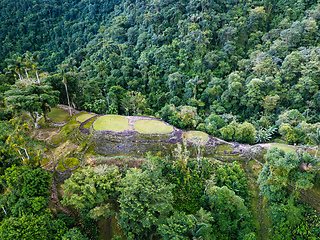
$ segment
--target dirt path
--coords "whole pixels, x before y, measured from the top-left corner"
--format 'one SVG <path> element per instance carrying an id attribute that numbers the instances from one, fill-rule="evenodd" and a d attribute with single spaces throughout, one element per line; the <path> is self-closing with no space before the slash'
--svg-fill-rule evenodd
<path id="1" fill-rule="evenodd" d="M 51 187 L 52 193 L 49 200 L 56 206 L 64 213 L 68 216 L 74 218 L 75 217 L 73 213 L 67 208 L 62 206 L 58 198 L 58 192 L 56 187 L 56 183 L 54 179 L 52 181 Z"/>
<path id="2" fill-rule="evenodd" d="M 259 225 L 254 227 L 258 230 L 257 236 L 258 234 L 259 239 L 263 240 L 268 239 L 268 230 L 269 226 L 266 223 L 266 218 L 268 217 L 265 213 L 264 207 L 265 205 L 263 198 L 264 197 L 259 194 L 260 192 L 259 185 L 257 181 L 252 177 L 250 172 L 248 168 L 248 164 L 251 159 L 250 157 L 245 163 L 245 170 L 249 180 L 249 187 L 254 194 L 253 195 L 252 203 L 252 212 L 253 216 L 256 220 L 256 221 Z M 256 211 L 253 210 L 254 209 L 256 209 Z"/>

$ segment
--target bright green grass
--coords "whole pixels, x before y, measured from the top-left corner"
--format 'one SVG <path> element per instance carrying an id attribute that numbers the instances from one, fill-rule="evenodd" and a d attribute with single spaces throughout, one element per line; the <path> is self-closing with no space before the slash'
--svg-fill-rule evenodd
<path id="1" fill-rule="evenodd" d="M 276 147 L 285 151 L 285 153 L 292 152 L 290 151 L 295 151 L 295 148 L 292 146 L 284 144 L 278 143 L 271 143 L 272 148 L 273 147 Z"/>
<path id="2" fill-rule="evenodd" d="M 59 162 L 57 166 L 57 170 L 60 170 L 58 171 L 63 172 L 67 170 L 64 166 L 63 163 L 63 159 L 62 157 L 59 161 Z"/>
<path id="3" fill-rule="evenodd" d="M 134 123 L 134 129 L 140 133 L 151 134 L 155 133 L 162 134 L 169 133 L 173 131 L 173 127 L 169 125 L 167 125 L 160 121 L 156 120 L 139 120 L 135 122 Z"/>
<path id="4" fill-rule="evenodd" d="M 82 123 L 83 122 L 89 119 L 94 116 L 93 114 L 85 113 L 86 114 L 78 115 L 78 117 L 76 119 L 77 121 Z"/>
<path id="5" fill-rule="evenodd" d="M 70 118 L 70 116 L 68 112 L 62 109 L 58 108 L 53 108 L 52 107 L 51 112 L 48 113 L 48 117 L 53 121 L 58 122 L 65 122 L 69 120 Z"/>
<path id="6" fill-rule="evenodd" d="M 128 124 L 128 119 L 125 118 L 125 117 L 117 115 L 104 115 L 106 116 L 99 117 L 93 124 L 94 129 L 98 131 L 103 130 L 108 130 L 116 132 L 120 132 L 125 130 L 129 130 L 131 129 L 129 125 Z"/>
<path id="7" fill-rule="evenodd" d="M 80 123 L 79 123 L 75 120 L 77 116 L 81 115 L 79 114 L 76 116 L 75 116 L 63 127 L 62 128 L 58 135 L 61 136 L 66 136 L 71 133 L 74 129 L 80 125 Z"/>
<path id="8" fill-rule="evenodd" d="M 92 124 L 98 117 L 96 117 L 98 116 L 94 117 L 89 121 L 85 124 L 84 124 L 83 128 L 90 128 Z"/>
<path id="9" fill-rule="evenodd" d="M 71 168 L 78 166 L 80 163 L 80 161 L 76 158 L 68 158 L 64 160 L 65 166 Z"/>
<path id="10" fill-rule="evenodd" d="M 208 134 L 205 133 L 200 131 L 190 131 L 188 132 L 183 136 L 187 139 L 187 140 L 192 142 L 195 143 L 199 143 L 199 141 L 201 145 L 206 144 L 208 142 L 209 138 Z"/>

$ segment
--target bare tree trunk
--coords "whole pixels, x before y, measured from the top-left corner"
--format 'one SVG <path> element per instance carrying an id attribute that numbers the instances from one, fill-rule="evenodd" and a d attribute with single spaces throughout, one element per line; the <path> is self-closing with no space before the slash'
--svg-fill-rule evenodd
<path id="1" fill-rule="evenodd" d="M 40 87 L 40 81 L 36 68 L 35 70 L 35 74 L 36 72 L 37 80 Z"/>
<path id="2" fill-rule="evenodd" d="M 25 69 L 25 71 L 28 81 L 31 82 L 29 77 L 28 74 L 27 69 Z"/>
<path id="3" fill-rule="evenodd" d="M 69 108 L 70 117 L 71 115 L 72 117 L 71 111 L 70 102 L 67 88 L 67 84 L 65 83 L 64 83 L 66 91 L 68 104 Z"/>
<path id="4" fill-rule="evenodd" d="M 20 81 L 23 81 L 23 79 L 20 73 L 17 73 L 19 77 Z"/>
<path id="5" fill-rule="evenodd" d="M 35 127 L 35 129 L 39 129 L 40 127 L 40 126 L 37 121 L 38 120 L 38 116 L 37 112 L 35 117 L 33 112 L 32 114 L 30 111 L 30 115 L 34 123 Z"/>

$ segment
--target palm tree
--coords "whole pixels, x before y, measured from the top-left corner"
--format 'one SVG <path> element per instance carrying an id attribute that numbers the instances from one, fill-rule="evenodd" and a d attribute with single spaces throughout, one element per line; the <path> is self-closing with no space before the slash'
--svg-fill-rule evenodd
<path id="1" fill-rule="evenodd" d="M 201 80 L 200 81 L 198 76 L 197 75 L 194 79 L 190 79 L 189 82 L 193 84 L 194 87 L 193 92 L 194 95 L 193 98 L 196 99 L 197 90 L 197 86 L 205 81 Z"/>
<path id="2" fill-rule="evenodd" d="M 62 64 L 59 69 L 61 76 L 62 74 L 63 80 L 64 81 L 62 81 L 65 87 L 67 98 L 69 109 L 70 116 L 72 116 L 70 102 L 68 91 L 67 84 L 67 80 L 66 76 L 67 70 L 67 66 L 66 64 Z"/>
<path id="3" fill-rule="evenodd" d="M 31 69 L 31 65 L 32 65 L 28 57 L 28 52 L 26 52 L 23 56 L 23 60 L 24 68 L 27 78 L 30 83 L 32 82 L 29 77 L 28 73 L 28 69 L 29 70 Z"/>
<path id="4" fill-rule="evenodd" d="M 11 58 L 7 59 L 5 59 L 5 63 L 6 61 L 8 65 L 8 67 L 7 67 L 9 71 L 13 71 L 18 75 L 21 82 L 23 82 L 22 71 L 24 64 L 22 58 L 16 54 L 14 54 Z"/>
<path id="5" fill-rule="evenodd" d="M 27 51 L 24 56 L 25 56 L 26 59 L 29 67 L 31 67 L 34 71 L 36 75 L 37 79 L 38 85 L 40 85 L 40 81 L 39 76 L 37 70 L 38 61 L 37 63 L 39 52 L 29 53 L 31 52 Z"/>

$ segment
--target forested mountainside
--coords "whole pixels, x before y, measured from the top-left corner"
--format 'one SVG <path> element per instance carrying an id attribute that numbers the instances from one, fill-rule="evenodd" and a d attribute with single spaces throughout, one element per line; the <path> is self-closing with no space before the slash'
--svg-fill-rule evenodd
<path id="1" fill-rule="evenodd" d="M 79 108 L 88 109 L 88 104 L 102 103 L 106 106 L 94 110 L 105 113 L 112 103 L 120 113 L 124 113 L 119 94 L 115 97 L 113 93 L 130 91 L 141 92 L 153 112 L 159 111 L 167 104 L 172 104 L 177 107 L 187 105 L 195 107 L 200 114 L 214 112 L 218 114 L 231 113 L 243 121 L 250 118 L 257 121 L 263 111 L 271 114 L 277 114 L 288 108 L 297 109 L 302 113 L 308 113 L 308 118 L 314 122 L 320 120 L 315 112 L 320 107 L 318 90 L 319 86 L 318 41 L 319 8 L 315 1 L 130 1 L 114 2 L 93 0 L 89 1 L 21 1 L 21 3 L 2 1 L 1 28 L 2 54 L 1 69 L 6 72 L 4 59 L 17 52 L 22 54 L 26 51 L 39 51 L 39 62 L 42 70 L 54 73 L 66 58 L 64 65 L 69 63 L 68 70 L 73 72 L 71 81 L 75 86 L 70 88 L 72 99 Z"/>
<path id="2" fill-rule="evenodd" d="M 67 99 L 63 85 L 60 80 L 63 74 L 67 82 L 70 100 L 77 108 L 101 113 L 146 114 L 158 116 L 177 127 L 185 129 L 199 129 L 226 139 L 242 141 L 235 137 L 227 138 L 219 133 L 223 125 L 214 123 L 213 119 L 229 123 L 235 120 L 239 122 L 249 121 L 257 129 L 274 125 L 279 115 L 285 111 L 295 109 L 303 115 L 298 117 L 308 123 L 313 124 L 319 121 L 320 100 L 319 83 L 319 16 L 320 6 L 314 1 L 126 1 L 54 1 L 38 2 L 24 1 L 20 4 L 2 1 L 1 27 L 2 51 L 1 70 L 7 75 L 2 75 L 2 79 L 10 78 L 10 73 L 25 72 L 24 65 L 28 61 L 22 56 L 27 51 L 39 51 L 36 55 L 37 65 L 53 88 L 60 91 L 60 102 L 67 104 Z M 296 134 L 294 142 L 308 141 Z"/>
<path id="3" fill-rule="evenodd" d="M 40 51 L 40 58 L 44 70 L 52 72 L 56 69 L 56 65 L 60 63 L 67 57 L 80 47 L 85 47 L 89 41 L 93 39 L 98 32 L 101 23 L 108 18 L 108 14 L 113 11 L 116 4 L 121 2 L 118 0 L 102 1 L 96 0 L 85 1 L 73 0 L 64 1 L 62 0 L 19 0 L 15 1 L 3 0 L 0 3 L 1 14 L 0 15 L 0 49 L 1 53 L 0 60 L 0 70 L 6 69 L 6 64 L 4 60 L 13 54 L 18 53 L 23 53 L 27 51 Z"/>
<path id="4" fill-rule="evenodd" d="M 319 213 L 320 209 L 319 157 L 320 139 L 320 2 L 308 0 L 261 0 L 254 1 L 232 0 L 0 0 L 0 240 L 19 239 L 119 239 L 245 239 L 320 239 Z M 155 156 L 143 154 L 151 147 Z"/>

